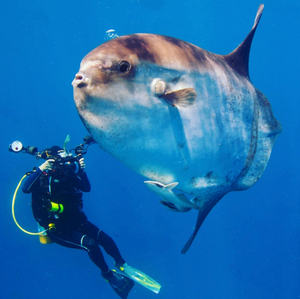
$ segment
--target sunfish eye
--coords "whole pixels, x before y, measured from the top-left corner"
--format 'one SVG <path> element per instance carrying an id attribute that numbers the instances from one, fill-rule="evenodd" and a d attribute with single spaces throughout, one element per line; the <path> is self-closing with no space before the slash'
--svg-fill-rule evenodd
<path id="1" fill-rule="evenodd" d="M 118 64 L 118 69 L 121 73 L 125 73 L 129 71 L 131 68 L 131 66 L 129 62 L 125 61 L 120 61 Z"/>

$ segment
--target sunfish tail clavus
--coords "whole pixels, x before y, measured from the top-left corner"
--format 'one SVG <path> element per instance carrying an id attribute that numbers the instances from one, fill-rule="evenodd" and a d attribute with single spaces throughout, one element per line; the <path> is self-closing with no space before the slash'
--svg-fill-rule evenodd
<path id="1" fill-rule="evenodd" d="M 195 207 L 199 212 L 194 232 L 184 247 L 182 253 L 188 250 L 208 213 L 224 195 L 231 191 L 244 190 L 252 186 L 261 176 L 268 162 L 275 139 L 281 131 L 281 125 L 274 117 L 268 100 L 250 81 L 248 69 L 249 54 L 252 40 L 263 11 L 263 5 L 260 5 L 252 29 L 244 41 L 230 55 L 218 55 L 207 51 L 189 43 L 175 38 L 153 34 L 136 34 L 119 37 L 104 43 L 90 52 L 81 62 L 80 69 L 73 80 L 74 98 L 80 117 L 87 129 L 103 150 L 109 153 L 126 165 L 149 180 L 147 184 L 163 199 L 162 203 L 172 209 L 183 212 Z M 190 205 L 183 193 L 195 199 Z M 176 196 L 175 189 L 183 195 Z M 156 188 L 169 188 L 162 191 Z"/>

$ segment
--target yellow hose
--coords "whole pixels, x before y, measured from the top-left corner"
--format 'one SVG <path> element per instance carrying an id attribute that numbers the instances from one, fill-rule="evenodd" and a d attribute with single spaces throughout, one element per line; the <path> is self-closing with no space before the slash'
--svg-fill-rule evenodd
<path id="1" fill-rule="evenodd" d="M 15 214 L 14 208 L 15 204 L 16 196 L 24 178 L 28 175 L 26 173 L 21 179 L 14 193 L 13 199 L 12 202 L 12 216 L 16 225 L 18 226 L 18 228 L 27 234 L 32 235 L 40 235 L 46 232 L 48 230 L 40 231 L 42 232 L 33 233 L 26 230 L 21 227 L 18 223 L 16 219 Z"/>

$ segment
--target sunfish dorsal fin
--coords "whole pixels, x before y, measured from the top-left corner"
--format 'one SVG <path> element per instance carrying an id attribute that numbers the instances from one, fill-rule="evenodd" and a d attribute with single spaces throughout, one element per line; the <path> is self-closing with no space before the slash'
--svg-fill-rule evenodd
<path id="1" fill-rule="evenodd" d="M 250 32 L 245 39 L 234 51 L 227 55 L 223 56 L 226 62 L 235 70 L 240 74 L 248 78 L 249 78 L 249 58 L 250 50 L 252 42 L 256 29 L 261 17 L 263 12 L 264 6 L 263 4 L 260 4 L 256 16 L 253 27 L 252 28 Z"/>

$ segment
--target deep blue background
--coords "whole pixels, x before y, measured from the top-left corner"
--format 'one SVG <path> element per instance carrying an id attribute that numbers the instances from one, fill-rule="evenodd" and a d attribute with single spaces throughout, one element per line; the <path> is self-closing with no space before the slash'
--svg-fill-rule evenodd
<path id="1" fill-rule="evenodd" d="M 148 273 L 164 285 L 158 296 L 138 285 L 134 288 L 129 298 L 197 299 L 300 298 L 300 279 L 299 128 L 299 51 L 299 23 L 300 3 L 295 0 L 282 1 L 266 0 L 264 13 L 255 36 L 250 57 L 250 75 L 255 86 L 264 92 L 270 100 L 276 118 L 283 123 L 283 131 L 276 143 L 267 169 L 258 183 L 249 190 L 228 194 L 210 213 L 188 253 L 182 256 L 180 251 L 193 229 L 197 214 L 196 210 L 185 214 L 170 213 L 143 184 L 143 179 L 94 145 L 86 157 L 87 171 L 92 184 L 92 192 L 85 195 L 85 210 L 89 218 L 114 238 L 128 263 Z M 15 226 L 11 216 L 11 199 L 17 183 L 24 173 L 40 163 L 32 156 L 7 152 L 7 147 L 15 139 L 21 140 L 24 145 L 34 145 L 41 149 L 54 144 L 62 145 L 67 134 L 71 135 L 70 147 L 79 144 L 87 133 L 77 114 L 73 101 L 71 83 L 82 59 L 88 52 L 103 42 L 105 31 L 112 28 L 120 35 L 142 32 L 168 35 L 182 39 L 219 54 L 227 54 L 241 42 L 252 27 L 259 1 L 130 0 L 104 1 L 19 0 L 15 1 L 2 1 L 0 13 L 1 105 L 1 175 L 0 260 L 1 298 L 58 298 L 117 298 L 109 286 L 100 276 L 100 272 L 90 261 L 86 252 L 67 249 L 56 245 L 40 245 L 37 237 L 26 235 Z M 17 200 L 16 212 L 19 221 L 27 230 L 36 231 L 36 225 L 31 215 L 30 197 L 20 193 Z M 112 266 L 112 259 L 106 259 Z"/>

